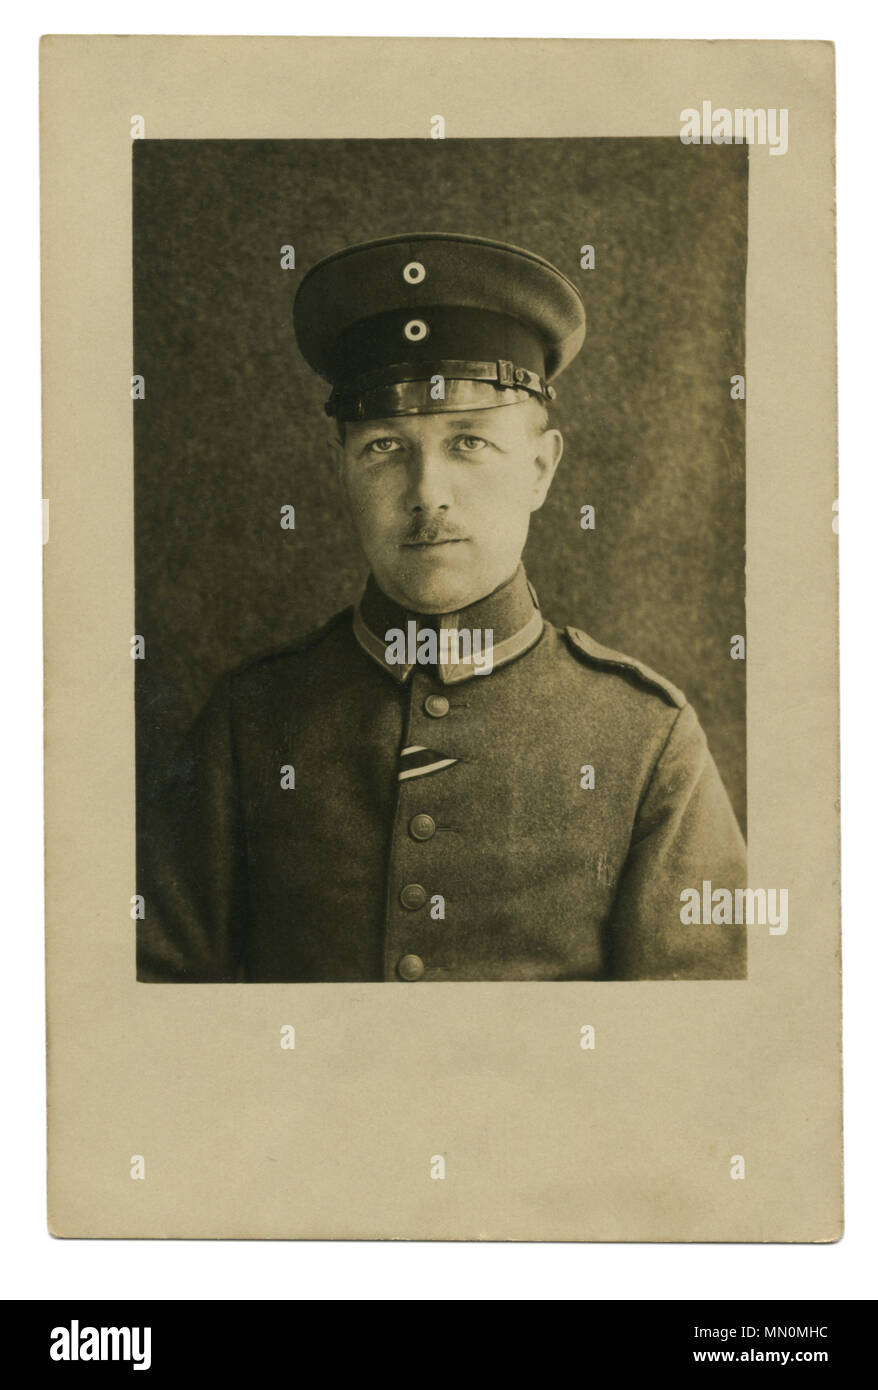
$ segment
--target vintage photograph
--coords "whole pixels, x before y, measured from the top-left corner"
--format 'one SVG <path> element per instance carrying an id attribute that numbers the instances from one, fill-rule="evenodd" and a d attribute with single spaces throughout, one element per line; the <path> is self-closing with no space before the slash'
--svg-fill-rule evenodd
<path id="1" fill-rule="evenodd" d="M 54 1237 L 234 1241 L 835 1242 L 842 1234 L 834 174 L 834 56 L 824 43 L 62 35 L 41 43 L 48 1225 Z"/>
<path id="2" fill-rule="evenodd" d="M 679 138 L 424 140 L 133 140 L 133 369 L 137 790 L 137 979 L 143 983 L 680 981 L 745 979 L 754 900 L 747 887 L 745 674 L 745 304 L 749 145 L 683 143 Z"/>

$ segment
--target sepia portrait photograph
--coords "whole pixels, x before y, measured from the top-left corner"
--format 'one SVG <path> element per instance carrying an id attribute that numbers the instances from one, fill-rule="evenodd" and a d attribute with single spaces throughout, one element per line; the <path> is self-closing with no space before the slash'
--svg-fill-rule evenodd
<path id="1" fill-rule="evenodd" d="M 50 1230 L 59 1236 L 308 1241 L 837 1241 L 842 1231 L 838 843 L 833 53 L 823 43 L 62 35 L 42 43 L 47 953 Z"/>
<path id="2" fill-rule="evenodd" d="M 141 982 L 486 982 L 746 979 L 746 926 L 779 908 L 748 893 L 746 860 L 745 591 L 745 309 L 749 144 L 687 143 L 678 138 L 447 139 L 437 116 L 427 140 L 133 140 L 134 425 L 138 895 L 137 976 Z"/>

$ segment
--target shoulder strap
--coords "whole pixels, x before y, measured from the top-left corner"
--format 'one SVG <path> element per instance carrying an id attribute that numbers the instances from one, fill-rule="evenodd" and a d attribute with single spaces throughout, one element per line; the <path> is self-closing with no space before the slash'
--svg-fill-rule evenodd
<path id="1" fill-rule="evenodd" d="M 659 693 L 671 704 L 681 709 L 688 703 L 685 694 L 675 685 L 644 664 L 624 654 L 604 646 L 582 630 L 571 626 L 566 626 L 565 633 L 570 644 L 577 655 L 595 665 L 611 668 L 620 672 L 632 674 Z"/>

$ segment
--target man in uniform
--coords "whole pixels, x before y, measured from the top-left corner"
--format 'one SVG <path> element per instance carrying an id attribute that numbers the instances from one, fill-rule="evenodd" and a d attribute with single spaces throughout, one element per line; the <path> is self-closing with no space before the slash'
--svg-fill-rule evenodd
<path id="1" fill-rule="evenodd" d="M 556 628 L 544 618 L 520 561 L 532 513 L 542 505 L 562 454 L 562 438 L 546 414 L 555 380 L 584 342 L 585 313 L 577 290 L 555 267 L 525 250 L 475 238 L 432 234 L 387 238 L 331 255 L 305 275 L 296 298 L 294 324 L 303 356 L 332 386 L 326 410 L 337 423 L 341 480 L 371 573 L 360 601 L 299 644 L 222 676 L 196 724 L 161 812 L 139 828 L 145 915 L 139 931 L 138 978 L 145 981 L 510 981 L 745 978 L 745 928 L 681 921 L 681 894 L 707 881 L 730 890 L 745 886 L 744 842 L 696 716 L 681 690 L 637 661 L 601 645 L 579 627 Z"/>

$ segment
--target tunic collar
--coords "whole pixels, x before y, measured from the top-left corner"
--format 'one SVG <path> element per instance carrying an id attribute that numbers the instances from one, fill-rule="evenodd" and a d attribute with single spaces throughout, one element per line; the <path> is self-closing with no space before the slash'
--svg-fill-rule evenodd
<path id="1" fill-rule="evenodd" d="M 512 578 L 487 595 L 457 613 L 421 615 L 406 609 L 387 597 L 370 574 L 353 619 L 353 632 L 362 649 L 400 683 L 407 681 L 416 664 L 423 664 L 444 684 L 455 683 L 492 672 L 530 649 L 542 635 L 544 623 L 536 594 L 521 563 Z M 410 659 L 416 655 L 418 638 L 429 632 L 426 647 L 435 642 L 437 657 L 436 664 Z"/>

